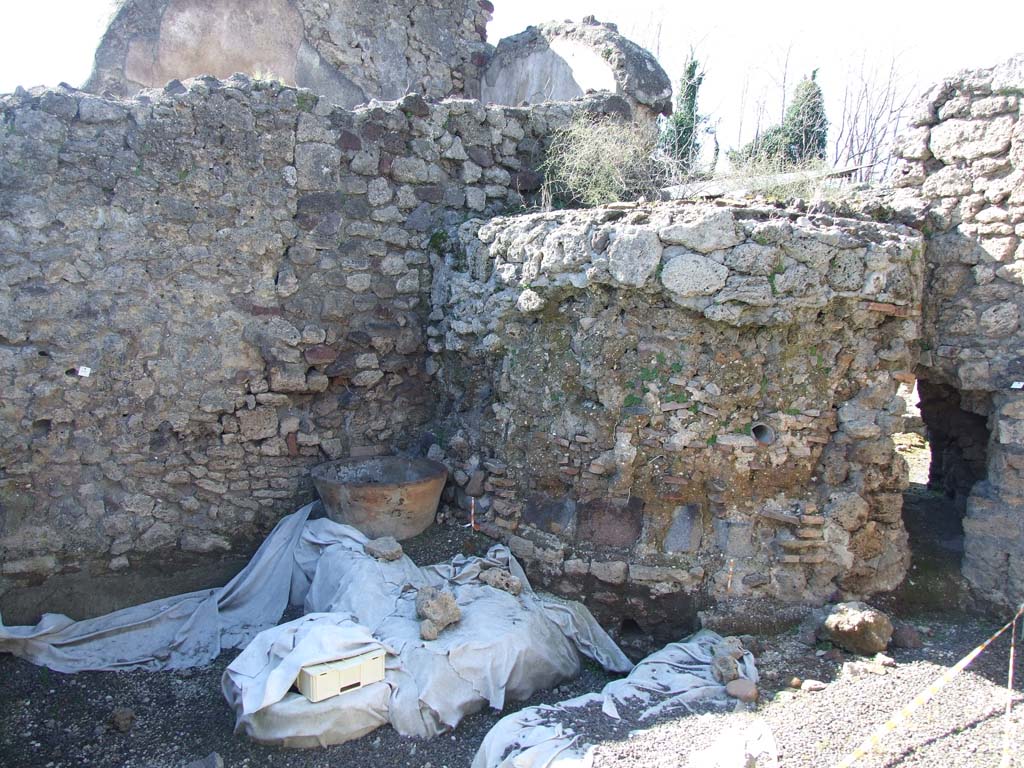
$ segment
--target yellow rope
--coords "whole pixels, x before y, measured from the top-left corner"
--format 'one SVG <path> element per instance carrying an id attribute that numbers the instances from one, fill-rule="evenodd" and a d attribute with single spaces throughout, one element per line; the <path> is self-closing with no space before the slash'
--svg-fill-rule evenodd
<path id="1" fill-rule="evenodd" d="M 1022 604 L 1016 615 L 1006 624 L 928 686 L 914 697 L 909 703 L 895 713 L 884 723 L 880 726 L 838 764 L 836 768 L 848 768 L 875 749 L 884 737 L 898 729 L 915 711 L 930 700 L 995 640 L 1014 624 L 1024 613 L 1024 604 Z"/>
<path id="2" fill-rule="evenodd" d="M 1017 628 L 1016 624 L 1019 613 L 1014 618 L 1011 633 L 1011 641 L 1009 657 L 1009 665 L 1007 689 L 1007 698 L 1005 711 L 1003 751 L 1000 768 L 1010 768 L 1011 764 L 1011 713 L 1013 701 L 1013 689 L 1015 654 Z"/>

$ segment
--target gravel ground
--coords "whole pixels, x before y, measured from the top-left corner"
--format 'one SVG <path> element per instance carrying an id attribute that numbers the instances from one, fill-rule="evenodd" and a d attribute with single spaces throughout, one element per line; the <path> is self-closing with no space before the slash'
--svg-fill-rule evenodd
<path id="1" fill-rule="evenodd" d="M 263 746 L 233 735 L 234 718 L 220 692 L 220 677 L 236 653 L 224 653 L 209 667 L 193 671 L 148 673 L 144 672 L 56 674 L 9 656 L 0 657 L 0 694 L 5 705 L 0 709 L 0 767 L 64 768 L 79 766 L 138 768 L 178 768 L 216 750 L 229 768 L 248 766 L 311 768 L 342 765 L 357 768 L 365 766 L 459 768 L 469 765 L 486 731 L 506 713 L 487 710 L 466 718 L 453 734 L 426 741 L 403 738 L 386 726 L 362 739 L 324 749 L 298 750 Z M 510 703 L 509 712 L 528 705 L 561 700 L 603 687 L 610 678 L 597 667 L 587 665 L 579 677 L 553 691 L 543 691 L 524 704 Z M 110 715 L 119 707 L 133 710 L 136 721 L 126 734 L 109 727 Z"/>
<path id="2" fill-rule="evenodd" d="M 325 749 L 297 750 L 263 746 L 233 735 L 234 717 L 220 692 L 220 676 L 238 652 L 229 650 L 207 668 L 174 672 L 140 672 L 59 674 L 5 654 L 0 657 L 0 768 L 69 768 L 74 765 L 119 768 L 177 768 L 216 751 L 228 767 L 263 766 L 306 768 L 341 765 L 422 768 L 461 768 L 469 765 L 487 730 L 504 715 L 525 706 L 566 699 L 601 688 L 613 677 L 587 661 L 578 677 L 552 690 L 542 691 L 526 702 L 510 702 L 505 712 L 486 710 L 464 719 L 455 733 L 428 741 L 406 739 L 387 726 L 362 739 Z M 415 563 L 442 562 L 459 553 L 481 554 L 495 542 L 465 529 L 437 526 L 402 545 Z M 111 713 L 120 708 L 131 709 L 136 719 L 127 734 L 110 726 Z"/>
<path id="3" fill-rule="evenodd" d="M 711 714 L 681 718 L 655 725 L 624 740 L 603 742 L 598 748 L 594 768 L 613 766 L 641 766 L 653 768 L 681 768 L 689 751 L 706 747 L 726 728 L 741 727 L 757 714 L 769 725 L 777 740 L 782 768 L 834 765 L 876 728 L 996 628 L 968 617 L 933 617 L 928 626 L 932 633 L 922 650 L 897 653 L 897 666 L 883 675 L 868 674 L 857 678 L 842 672 L 845 661 L 829 662 L 830 674 L 820 675 L 822 659 L 791 638 L 777 638 L 759 660 L 764 672 L 763 701 L 752 714 Z M 894 766 L 965 767 L 999 766 L 1004 734 L 1009 641 L 1004 637 L 914 715 L 901 729 L 885 738 L 877 752 L 859 761 L 858 766 L 877 768 Z M 1012 766 L 1024 766 L 1024 696 L 1021 684 L 1024 665 L 1017 655 L 1014 706 L 1010 719 Z M 779 685 L 792 676 L 820 680 L 829 684 L 820 692 L 795 691 Z"/>

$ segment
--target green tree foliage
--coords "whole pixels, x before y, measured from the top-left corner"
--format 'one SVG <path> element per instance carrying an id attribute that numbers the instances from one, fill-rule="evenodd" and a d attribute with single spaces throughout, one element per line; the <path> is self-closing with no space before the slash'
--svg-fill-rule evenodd
<path id="1" fill-rule="evenodd" d="M 752 162 L 774 164 L 781 166 L 801 165 L 826 158 L 828 123 L 825 111 L 823 94 L 816 80 L 816 69 L 810 77 L 806 77 L 797 85 L 792 99 L 786 110 L 783 123 L 769 128 L 748 145 L 729 155 L 733 163 L 744 164 Z"/>
<path id="2" fill-rule="evenodd" d="M 700 152 L 700 144 L 699 133 L 706 118 L 698 113 L 698 94 L 705 74 L 699 67 L 699 63 L 691 51 L 680 80 L 674 112 L 668 119 L 661 137 L 661 143 L 667 153 L 679 163 L 684 173 L 692 173 Z"/>
<path id="3" fill-rule="evenodd" d="M 809 78 L 804 78 L 796 87 L 793 98 L 787 109 L 784 122 L 790 145 L 790 152 L 794 162 L 799 163 L 814 160 L 824 160 L 826 156 L 828 127 L 822 90 L 816 81 L 816 69 Z"/>

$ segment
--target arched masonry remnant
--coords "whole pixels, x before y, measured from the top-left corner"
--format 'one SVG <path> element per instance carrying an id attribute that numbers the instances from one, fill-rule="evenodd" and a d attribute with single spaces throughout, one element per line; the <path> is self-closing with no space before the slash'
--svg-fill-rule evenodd
<path id="1" fill-rule="evenodd" d="M 1015 388 L 1015 382 L 1024 382 L 1024 330 L 1020 324 L 1024 302 L 1024 54 L 994 68 L 964 72 L 933 87 L 922 102 L 897 152 L 901 159 L 895 184 L 921 197 L 931 232 L 926 247 L 928 270 L 924 296 L 923 341 L 919 375 L 928 381 L 958 389 L 962 408 L 970 408 L 988 420 L 987 478 L 976 483 L 967 500 L 963 573 L 979 594 L 999 607 L 1017 606 L 1024 598 L 1024 389 Z"/>
<path id="2" fill-rule="evenodd" d="M 651 121 L 672 111 L 672 84 L 655 58 L 647 51 L 619 34 L 615 25 L 598 22 L 589 16 L 580 23 L 566 22 L 532 26 L 522 33 L 501 40 L 484 69 L 480 97 L 484 102 L 518 105 L 576 98 L 591 90 L 604 90 L 622 95 L 630 104 L 635 117 Z"/>

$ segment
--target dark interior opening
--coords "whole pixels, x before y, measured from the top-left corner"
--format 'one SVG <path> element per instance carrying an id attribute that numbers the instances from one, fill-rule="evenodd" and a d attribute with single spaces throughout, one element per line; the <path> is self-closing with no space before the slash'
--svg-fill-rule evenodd
<path id="1" fill-rule="evenodd" d="M 987 394 L 976 395 L 964 394 L 952 387 L 922 380 L 918 382 L 919 407 L 931 453 L 928 488 L 944 495 L 953 502 L 962 518 L 972 487 L 979 481 L 985 479 L 989 438 L 988 419 L 990 400 Z"/>
<path id="2" fill-rule="evenodd" d="M 629 657 L 639 659 L 651 652 L 650 648 L 652 641 L 650 633 L 644 631 L 638 622 L 633 617 L 625 617 L 619 624 L 618 631 L 613 633 L 618 644 Z"/>
<path id="3" fill-rule="evenodd" d="M 908 576 L 898 592 L 912 607 L 928 610 L 948 609 L 962 600 L 965 594 L 960 574 L 964 537 L 962 522 L 971 488 L 986 477 L 989 398 L 983 394 L 962 392 L 951 386 L 919 379 L 915 388 L 903 391 L 907 404 L 906 432 L 895 436 L 897 447 L 910 466 L 910 484 L 904 495 L 903 520 L 908 533 L 912 559 Z"/>

